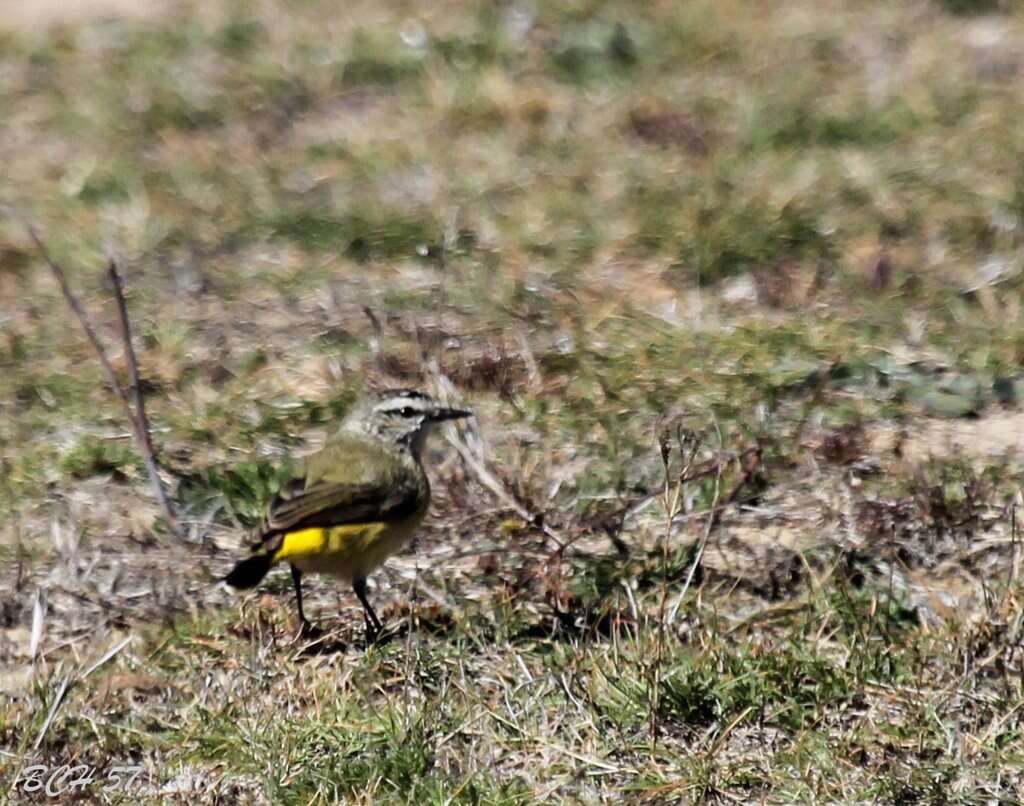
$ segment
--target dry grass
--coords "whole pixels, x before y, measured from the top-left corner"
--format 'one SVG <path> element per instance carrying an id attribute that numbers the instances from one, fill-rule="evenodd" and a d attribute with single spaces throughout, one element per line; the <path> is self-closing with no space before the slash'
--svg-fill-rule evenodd
<path id="1" fill-rule="evenodd" d="M 434 4 L 428 11 L 391 3 L 267 2 L 176 7 L 148 19 L 97 20 L 0 34 L 1 198 L 0 241 L 0 786 L 10 798 L 28 800 L 16 778 L 30 764 L 143 765 L 136 791 L 123 795 L 89 783 L 83 795 L 104 802 L 412 802 L 1017 802 L 1024 799 L 1021 579 L 1017 526 L 1024 190 L 1021 81 L 1024 16 L 1009 4 L 930 0 L 901 3 L 708 3 Z M 314 449 L 362 387 L 401 383 L 431 388 L 473 405 L 480 425 L 431 446 L 434 506 L 415 546 L 371 580 L 394 639 L 364 652 L 355 598 L 324 580 L 310 580 L 309 609 L 331 633 L 319 649 L 296 642 L 288 575 L 273 575 L 261 592 L 235 598 L 217 585 L 288 456 Z M 82 295 L 121 373 L 116 311 L 102 277 L 108 251 L 123 268 L 155 442 L 188 535 L 184 547 L 171 538 L 119 407 L 17 217 L 34 220 Z"/>

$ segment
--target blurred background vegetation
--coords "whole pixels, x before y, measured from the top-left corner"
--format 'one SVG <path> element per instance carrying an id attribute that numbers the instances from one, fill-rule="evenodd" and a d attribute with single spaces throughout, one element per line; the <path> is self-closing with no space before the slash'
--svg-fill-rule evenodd
<path id="1" fill-rule="evenodd" d="M 0 440 L 0 656 L 9 668 L 0 734 L 8 771 L 31 758 L 139 759 L 158 789 L 203 777 L 202 797 L 306 803 L 346 798 L 484 802 L 591 799 L 939 802 L 1016 802 L 1024 796 L 1018 559 L 1015 520 L 1023 442 L 1024 12 L 1008 0 L 544 2 L 329 3 L 324 0 L 105 3 L 29 3 L 0 22 Z M 508 498 L 496 497 L 440 439 L 434 449 L 436 503 L 418 546 L 377 583 L 408 635 L 379 651 L 310 658 L 288 650 L 288 598 L 236 601 L 212 586 L 278 482 L 285 458 L 315 446 L 362 388 L 390 384 L 447 390 L 478 410 L 485 458 Z M 115 255 L 126 282 L 155 440 L 190 537 L 185 549 L 169 538 L 116 400 L 23 227 L 37 225 L 124 371 L 104 262 Z M 698 470 L 671 503 L 682 460 L 672 437 L 664 465 L 658 435 L 699 434 Z M 79 677 L 83 637 L 114 646 L 123 634 L 134 638 L 103 673 Z M 53 724 L 42 725 L 62 674 L 78 682 Z M 340 600 L 329 582 L 311 590 L 318 610 L 333 618 Z M 338 630 L 350 641 L 360 626 L 345 594 Z M 569 543 L 560 552 L 542 523 Z"/>

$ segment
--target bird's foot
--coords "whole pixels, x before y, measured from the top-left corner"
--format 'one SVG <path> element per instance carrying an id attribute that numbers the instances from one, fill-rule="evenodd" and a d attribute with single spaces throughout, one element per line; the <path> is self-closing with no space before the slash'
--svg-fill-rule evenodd
<path id="1" fill-rule="evenodd" d="M 365 631 L 365 640 L 367 649 L 378 644 L 378 642 L 382 637 L 384 632 L 382 628 L 372 626 L 367 624 Z"/>
<path id="2" fill-rule="evenodd" d="M 407 632 L 407 627 L 403 622 L 396 625 L 390 625 L 382 624 L 375 627 L 368 625 L 365 633 L 366 649 L 368 650 L 372 647 L 381 647 L 402 636 Z"/>
<path id="3" fill-rule="evenodd" d="M 300 622 L 297 634 L 297 638 L 304 640 L 313 640 L 321 638 L 326 634 L 324 630 L 314 625 L 304 617 Z"/>

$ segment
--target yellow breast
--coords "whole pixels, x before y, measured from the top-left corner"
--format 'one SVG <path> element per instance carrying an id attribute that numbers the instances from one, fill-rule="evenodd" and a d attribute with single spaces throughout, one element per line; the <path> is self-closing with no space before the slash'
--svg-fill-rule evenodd
<path id="1" fill-rule="evenodd" d="M 388 558 L 406 545 L 424 516 L 426 506 L 411 516 L 391 523 L 375 522 L 306 529 L 287 534 L 274 558 L 274 562 L 286 560 L 303 571 L 323 573 L 348 581 L 364 578 Z"/>

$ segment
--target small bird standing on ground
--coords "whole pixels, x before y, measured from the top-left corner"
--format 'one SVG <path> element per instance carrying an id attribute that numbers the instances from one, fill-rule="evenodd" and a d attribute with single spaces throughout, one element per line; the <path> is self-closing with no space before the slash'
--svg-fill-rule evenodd
<path id="1" fill-rule="evenodd" d="M 257 533 L 252 555 L 238 563 L 224 579 L 230 586 L 241 589 L 254 588 L 277 562 L 287 561 L 291 568 L 301 629 L 306 634 L 313 629 L 303 613 L 301 579 L 303 572 L 319 572 L 350 582 L 364 609 L 368 644 L 377 638 L 382 625 L 366 597 L 366 576 L 406 545 L 426 513 L 430 498 L 430 485 L 421 463 L 421 453 L 432 424 L 472 416 L 469 411 L 445 407 L 427 395 L 413 390 L 398 389 L 371 393 L 357 403 L 325 447 L 306 460 L 304 473 L 271 500 L 266 518 Z"/>

